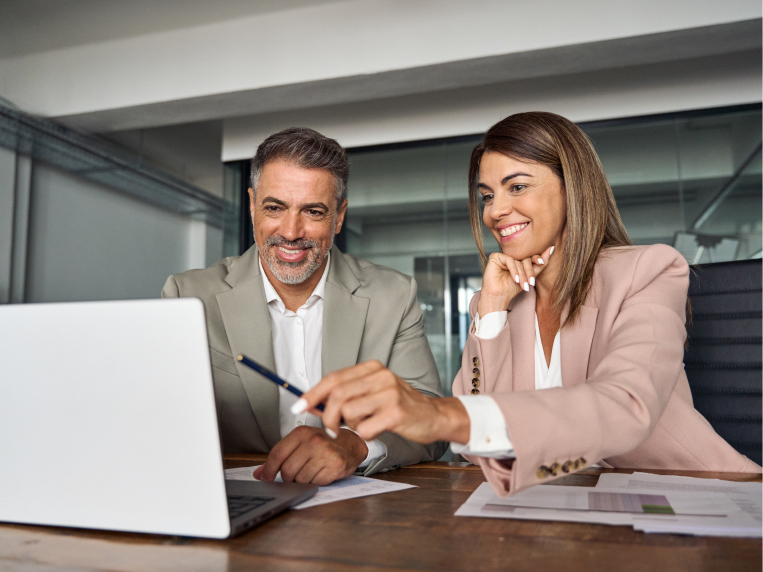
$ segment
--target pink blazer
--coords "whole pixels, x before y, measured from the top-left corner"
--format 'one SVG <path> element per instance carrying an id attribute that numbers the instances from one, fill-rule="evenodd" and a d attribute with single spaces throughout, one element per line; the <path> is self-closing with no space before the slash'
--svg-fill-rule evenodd
<path id="1" fill-rule="evenodd" d="M 695 408 L 683 365 L 685 331 L 685 305 L 688 287 L 689 268 L 683 257 L 673 248 L 663 245 L 608 248 L 598 256 L 591 289 L 575 323 L 560 330 L 563 387 L 538 391 L 534 390 L 535 290 L 518 295 L 510 304 L 507 323 L 496 339 L 482 340 L 470 333 L 462 357 L 462 366 L 453 383 L 453 395 L 471 394 L 475 376 L 479 378 L 479 392 L 491 395 L 503 412 L 516 457 L 513 462 L 470 456 L 470 460 L 479 465 L 496 492 L 504 496 L 597 462 L 612 467 L 741 472 L 759 472 L 761 468 L 727 444 Z M 472 318 L 477 309 L 478 293 L 471 302 Z"/>

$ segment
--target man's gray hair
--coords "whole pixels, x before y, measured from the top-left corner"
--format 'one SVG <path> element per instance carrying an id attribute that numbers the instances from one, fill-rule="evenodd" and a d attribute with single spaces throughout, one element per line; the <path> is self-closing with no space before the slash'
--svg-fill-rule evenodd
<path id="1" fill-rule="evenodd" d="M 342 205 L 347 196 L 347 183 L 349 171 L 349 163 L 345 150 L 336 140 L 329 138 L 310 128 L 292 127 L 271 135 L 258 146 L 256 153 L 251 162 L 251 188 L 256 192 L 262 170 L 267 162 L 278 159 L 282 159 L 292 162 L 301 168 L 313 168 L 324 169 L 330 172 L 335 179 L 338 203 L 337 208 Z"/>

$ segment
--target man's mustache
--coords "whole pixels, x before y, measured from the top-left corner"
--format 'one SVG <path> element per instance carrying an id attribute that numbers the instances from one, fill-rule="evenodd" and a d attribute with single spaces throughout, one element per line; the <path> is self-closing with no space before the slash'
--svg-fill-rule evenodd
<path id="1" fill-rule="evenodd" d="M 267 238 L 266 243 L 269 246 L 279 246 L 294 249 L 306 249 L 319 247 L 319 243 L 317 241 L 308 239 L 299 239 L 295 241 L 290 241 L 279 235 L 273 235 Z"/>

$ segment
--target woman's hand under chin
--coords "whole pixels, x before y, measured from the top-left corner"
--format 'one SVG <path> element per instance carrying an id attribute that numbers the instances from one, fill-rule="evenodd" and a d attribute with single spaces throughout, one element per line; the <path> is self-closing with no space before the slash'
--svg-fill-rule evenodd
<path id="1" fill-rule="evenodd" d="M 324 427 L 338 434 L 341 423 L 351 428 L 367 441 L 373 439 L 383 432 L 389 431 L 416 442 L 426 444 L 440 440 L 468 443 L 471 425 L 466 411 L 458 398 L 441 398 L 426 396 L 412 387 L 375 359 L 327 375 L 318 385 L 302 396 L 291 411 L 295 413 L 310 410 L 313 414 L 321 416 Z M 314 407 L 325 402 L 325 409 L 322 413 Z"/>
<path id="2" fill-rule="evenodd" d="M 518 294 L 535 286 L 535 280 L 545 268 L 554 250 L 554 246 L 550 246 L 541 254 L 532 256 L 520 261 L 500 252 L 492 253 L 489 258 L 483 274 L 483 281 L 478 306 L 478 313 L 481 318 L 492 312 L 507 310 L 511 301 Z"/>

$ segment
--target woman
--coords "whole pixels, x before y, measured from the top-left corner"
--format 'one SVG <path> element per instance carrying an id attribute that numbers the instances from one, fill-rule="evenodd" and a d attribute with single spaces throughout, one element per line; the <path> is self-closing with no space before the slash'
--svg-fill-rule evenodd
<path id="1" fill-rule="evenodd" d="M 613 467 L 753 472 L 761 469 L 726 443 L 694 408 L 682 361 L 689 266 L 678 252 L 665 245 L 631 246 L 602 167 L 586 135 L 574 123 L 551 113 L 533 112 L 510 116 L 491 128 L 472 154 L 469 178 L 470 208 L 473 233 L 484 264 L 483 289 L 473 298 L 470 309 L 474 322 L 462 356 L 462 367 L 453 384 L 454 398 L 431 398 L 418 393 L 377 362 L 369 362 L 331 374 L 305 396 L 304 408 L 326 401 L 323 425 L 336 431 L 341 419 L 367 440 L 387 430 L 419 442 L 450 440 L 453 449 L 480 465 L 495 490 L 502 496 L 574 471 L 594 462 Z M 500 252 L 484 257 L 479 209 L 483 222 L 500 245 Z"/>

